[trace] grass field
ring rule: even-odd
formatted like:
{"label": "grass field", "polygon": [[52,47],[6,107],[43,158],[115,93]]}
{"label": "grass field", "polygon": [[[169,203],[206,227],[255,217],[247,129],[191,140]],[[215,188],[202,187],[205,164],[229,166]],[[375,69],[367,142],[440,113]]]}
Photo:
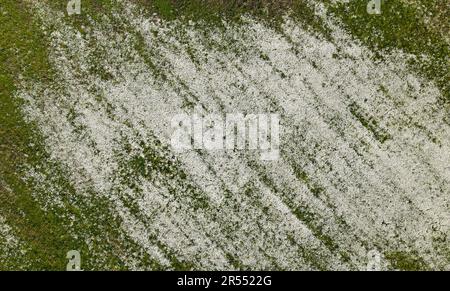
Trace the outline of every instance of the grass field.
{"label": "grass field", "polygon": [[[67,15],[67,0],[0,0],[0,225],[0,270],[66,270],[68,251],[79,250],[83,270],[366,270],[371,252],[380,253],[380,270],[450,270],[450,119],[449,2],[436,0],[394,0],[382,2],[380,15],[367,14],[367,1],[297,0],[274,1],[170,0],[81,0],[81,14]],[[255,150],[211,151],[200,149],[180,153],[171,148],[172,120],[177,114],[224,115],[237,112],[248,114],[276,113],[281,116],[280,159],[264,162]]]}

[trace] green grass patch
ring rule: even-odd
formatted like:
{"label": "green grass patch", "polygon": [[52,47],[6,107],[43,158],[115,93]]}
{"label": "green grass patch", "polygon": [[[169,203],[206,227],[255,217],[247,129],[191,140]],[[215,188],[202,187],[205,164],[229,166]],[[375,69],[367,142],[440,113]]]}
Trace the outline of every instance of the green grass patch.
{"label": "green grass patch", "polygon": [[[72,249],[84,249],[81,245],[68,236],[68,232],[54,213],[43,211],[33,197],[33,190],[23,180],[25,164],[34,163],[40,158],[39,152],[34,152],[35,148],[32,144],[39,148],[39,140],[32,125],[25,123],[20,108],[21,104],[14,96],[20,76],[24,78],[44,81],[51,78],[52,71],[47,60],[47,51],[42,41],[43,37],[23,1],[8,1],[0,4],[0,32],[2,36],[0,40],[0,61],[1,65],[0,70],[0,176],[8,185],[13,193],[0,188],[0,213],[13,228],[15,233],[21,241],[25,242],[29,250],[27,254],[31,269],[62,270],[67,263],[66,252]],[[8,266],[0,266],[1,269]]]}
{"label": "green grass patch", "polygon": [[385,254],[386,259],[390,262],[392,266],[395,270],[408,271],[424,271],[429,270],[426,263],[420,257],[413,253],[409,253],[397,251],[398,252],[392,252]]}

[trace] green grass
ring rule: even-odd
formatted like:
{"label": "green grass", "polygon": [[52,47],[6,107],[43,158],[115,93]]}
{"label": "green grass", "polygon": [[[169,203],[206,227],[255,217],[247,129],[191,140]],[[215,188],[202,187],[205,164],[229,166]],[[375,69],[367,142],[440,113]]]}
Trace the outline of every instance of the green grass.
{"label": "green grass", "polygon": [[[74,248],[83,249],[80,245],[71,240],[63,226],[58,223],[59,218],[53,213],[42,210],[33,198],[33,189],[23,181],[23,165],[36,163],[41,157],[40,140],[35,134],[36,130],[32,125],[25,123],[24,119],[20,110],[20,103],[14,96],[19,76],[29,79],[44,81],[51,77],[52,71],[47,61],[47,53],[45,45],[42,41],[43,36],[36,25],[31,21],[32,17],[22,1],[4,1],[0,5],[1,9],[0,18],[1,47],[0,56],[0,116],[0,176],[11,189],[12,193],[0,187],[0,213],[14,229],[20,240],[25,241],[29,250],[27,254],[32,269],[59,269],[66,264],[65,256],[67,251]],[[7,269],[9,266],[0,266],[0,269]]]}
{"label": "green grass", "polygon": [[[21,111],[21,101],[14,97],[22,79],[49,84],[56,78],[48,61],[47,40],[24,1],[0,0],[0,130],[0,215],[4,217],[19,239],[24,242],[28,251],[24,257],[11,258],[0,265],[0,270],[17,269],[29,263],[31,269],[64,270],[67,263],[66,252],[73,249],[81,250],[84,261],[83,269],[95,269],[100,265],[95,260],[102,260],[100,266],[111,269],[127,269],[123,262],[115,255],[131,250],[139,250],[129,239],[124,246],[119,237],[120,220],[110,215],[110,203],[99,198],[87,201],[74,197],[75,191],[68,181],[61,165],[51,163],[42,137],[35,125],[26,122]],[[411,61],[411,66],[425,77],[436,82],[443,93],[443,103],[450,102],[450,90],[449,47],[440,33],[426,26],[417,10],[398,1],[385,1],[382,15],[368,15],[366,11],[366,1],[353,1],[348,4],[343,4],[332,7],[331,12],[342,20],[349,32],[376,53],[381,61],[385,52],[394,49],[401,49],[418,57],[417,61]],[[153,0],[133,0],[152,13],[156,13],[165,19],[186,21],[191,20],[202,21],[208,25],[220,25],[222,17],[238,21],[241,14],[250,13],[271,23],[277,23],[288,8],[292,10],[292,15],[314,31],[326,36],[327,28],[303,0],[281,1]],[[45,196],[49,194],[23,179],[26,174],[25,169],[28,165],[34,166],[38,165],[53,168],[46,172],[62,190],[61,196],[66,210],[77,218],[77,223],[72,230],[68,226],[68,220],[62,217],[60,209],[43,210],[35,195]],[[88,16],[98,21],[104,14],[109,14],[114,7],[114,1],[83,0],[81,15],[75,15],[65,20],[83,32],[83,26],[89,23]],[[144,158],[135,157],[130,161],[135,174],[145,176],[155,170],[170,174],[175,166],[147,148]],[[394,251],[385,255],[395,269],[416,270],[427,269],[422,260],[411,254]],[[316,234],[330,250],[337,249],[334,241],[311,223],[313,218],[306,210],[298,208],[295,213],[300,220],[307,222]],[[356,108],[351,109],[356,118],[382,142],[389,138],[370,120],[365,120]],[[82,239],[75,239],[69,234],[69,230],[105,237],[94,243],[91,251]],[[161,245],[176,269],[192,269],[191,263],[179,261],[175,255]],[[197,203],[195,207],[206,208],[208,204],[200,194],[188,187]],[[321,188],[309,184],[310,180],[305,173],[300,173],[299,178],[305,182],[313,193],[320,196]],[[56,10],[65,11],[67,0],[48,1]],[[154,268],[162,268],[145,255],[141,255],[142,265]],[[185,174],[176,169],[177,177],[182,185]],[[237,259],[230,256],[236,268],[244,269]],[[438,1],[422,0],[426,4],[432,6]],[[105,80],[110,77],[99,68],[99,75],[104,74]],[[150,161],[155,168],[145,168]],[[329,1],[322,1],[330,6]]]}
{"label": "green grass", "polygon": [[[366,10],[367,1],[351,1],[350,3],[337,5],[331,9],[343,22],[345,26],[352,35],[374,51],[379,59],[383,59],[383,55],[393,49],[400,49],[408,53],[415,55],[417,59],[410,62],[411,66],[425,77],[436,82],[444,96],[443,102],[450,103],[450,65],[449,61],[450,53],[449,46],[438,32],[427,27],[418,12],[412,6],[408,6],[399,1],[384,1],[382,5],[382,11],[381,15],[369,15]],[[425,0],[423,5],[435,6],[438,1],[430,0]]]}
{"label": "green grass", "polygon": [[[381,15],[368,15],[367,10],[367,1],[352,1],[335,5],[328,0],[321,0],[329,9],[329,13],[341,20],[352,35],[374,51],[378,59],[382,60],[384,54],[394,49],[400,49],[417,57],[417,59],[410,61],[411,67],[427,78],[435,82],[441,90],[444,97],[442,101],[447,104],[450,100],[450,66],[449,59],[450,55],[449,46],[440,32],[445,30],[448,25],[442,24],[439,30],[430,29],[424,22],[423,13],[412,6],[408,6],[400,1],[383,1]],[[329,37],[329,30],[320,18],[316,16],[312,8],[303,0],[287,0],[283,1],[257,0],[244,1],[240,0],[221,1],[217,0],[133,0],[151,13],[156,13],[161,17],[168,20],[192,20],[201,21],[209,25],[220,25],[222,18],[238,21],[242,14],[250,14],[277,26],[280,22],[282,16],[288,13],[309,29],[325,37]],[[449,11],[445,5],[439,5],[437,0],[421,0],[421,4],[429,8],[431,15],[443,14],[439,20],[446,22]]]}
{"label": "green grass", "polygon": [[411,271],[425,271],[429,269],[424,261],[420,257],[415,254],[407,252],[402,252],[398,251],[396,252],[392,252],[385,254],[386,259],[390,262],[392,267],[394,270]]}
{"label": "green grass", "polygon": [[252,0],[248,1],[240,0],[152,0],[132,0],[136,3],[145,8],[149,15],[155,13],[160,17],[167,20],[190,21],[195,21],[197,25],[204,25],[208,26],[213,25],[217,27],[222,25],[222,20],[226,19],[233,22],[239,23],[242,15],[250,15],[264,21],[268,24],[277,27],[281,21],[283,15],[289,14],[303,24],[305,28],[311,28],[312,30],[322,34],[329,33],[319,17],[315,15],[313,9],[309,6],[305,0],[280,0],[276,1],[268,0]]}
{"label": "green grass", "polygon": [[[0,5],[0,64],[0,138],[0,213],[6,220],[7,224],[13,227],[13,232],[24,245],[28,253],[23,257],[11,258],[0,265],[0,270],[19,269],[23,267],[34,270],[65,270],[67,264],[66,253],[70,250],[80,250],[82,258],[82,268],[89,270],[102,268],[112,270],[123,270],[127,268],[118,256],[127,252],[136,253],[142,263],[142,267],[155,267],[155,263],[129,238],[120,236],[120,220],[110,214],[112,207],[110,201],[94,194],[87,200],[76,194],[61,166],[52,162],[45,148],[44,140],[36,126],[25,121],[21,108],[22,102],[16,97],[17,84],[25,80],[49,84],[56,78],[49,62],[47,47],[48,41],[24,1],[3,1]],[[26,170],[28,166],[39,167],[49,181],[58,189],[64,209],[52,208],[45,211],[37,197],[51,197],[50,189],[45,189],[35,181],[23,179],[27,176]],[[89,249],[86,243],[86,239],[95,238]],[[76,218],[72,226],[71,221],[67,219],[68,214]],[[76,233],[80,237],[74,238],[70,232]]]}

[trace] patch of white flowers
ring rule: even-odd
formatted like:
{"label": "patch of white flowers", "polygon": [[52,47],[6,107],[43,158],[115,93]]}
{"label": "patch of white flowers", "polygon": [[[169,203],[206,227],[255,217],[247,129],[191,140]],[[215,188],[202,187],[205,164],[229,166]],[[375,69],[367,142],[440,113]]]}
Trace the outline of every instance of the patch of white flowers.
{"label": "patch of white flowers", "polygon": [[[450,238],[450,130],[444,119],[446,112],[438,103],[441,94],[436,87],[408,70],[406,63],[409,56],[399,52],[386,56],[386,62],[375,63],[370,51],[355,41],[332,20],[326,22],[332,29],[332,41],[326,40],[303,29],[293,20],[286,16],[280,32],[251,17],[244,17],[240,25],[224,22],[225,28],[203,29],[176,21],[170,22],[145,17],[128,5],[111,17],[91,24],[83,37],[58,14],[43,4],[36,4],[36,10],[47,28],[51,26],[51,61],[57,72],[58,84],[47,88],[40,84],[24,84],[19,97],[26,101],[24,109],[29,119],[38,123],[47,143],[51,157],[66,166],[77,192],[85,196],[89,188],[113,201],[116,208],[110,210],[122,218],[123,231],[164,267],[169,265],[169,259],[159,246],[163,244],[183,261],[193,262],[199,269],[234,269],[229,256],[251,269],[367,269],[367,251],[376,248],[383,252],[399,251],[418,254],[431,268],[444,268],[448,263],[441,246],[434,245],[435,238]],[[204,151],[172,152],[174,159],[165,156],[173,133],[171,120],[181,112],[189,115],[193,106],[202,106],[206,114],[226,115],[236,113],[254,114],[271,112],[281,114],[280,157],[272,161],[261,161],[259,155],[250,151]],[[132,157],[143,162],[145,171],[128,173],[137,176],[139,192],[127,184],[121,169]],[[161,170],[161,163],[172,165],[168,160],[176,164],[176,171],[186,173],[172,175]],[[193,192],[201,196],[206,206],[197,208]],[[126,32],[117,32],[112,28],[115,21],[127,28]],[[130,210],[123,202],[125,196],[138,207]],[[92,69],[94,65],[111,77],[103,78]],[[41,197],[43,203],[58,202],[57,197]],[[96,48],[101,50],[100,56],[95,58]],[[157,237],[160,244],[156,244],[150,237]]]}

